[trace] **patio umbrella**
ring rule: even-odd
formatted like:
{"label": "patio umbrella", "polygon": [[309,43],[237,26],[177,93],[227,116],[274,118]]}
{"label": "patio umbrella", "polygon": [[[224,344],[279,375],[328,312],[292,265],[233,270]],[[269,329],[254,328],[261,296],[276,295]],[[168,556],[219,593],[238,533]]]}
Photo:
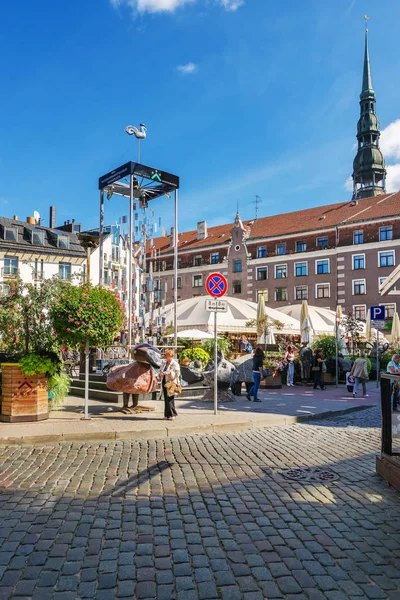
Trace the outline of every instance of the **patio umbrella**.
{"label": "patio umbrella", "polygon": [[[177,336],[178,338],[187,339],[200,340],[209,339],[213,339],[214,335],[210,333],[196,329],[188,329],[190,330],[178,331]],[[170,334],[164,337],[173,338],[176,334]]]}
{"label": "patio umbrella", "polygon": [[268,345],[275,345],[276,343],[273,326],[272,325],[267,327],[265,344],[266,343]]}
{"label": "patio umbrella", "polygon": [[264,296],[260,293],[258,297],[257,309],[257,313],[256,320],[257,326],[258,342],[262,342],[263,337],[266,344],[265,338],[266,318],[267,320],[266,314]]}
{"label": "patio umbrella", "polygon": [[391,334],[392,342],[393,344],[397,344],[400,340],[400,319],[398,314],[396,310],[393,315],[392,326]]}
{"label": "patio umbrella", "polygon": [[308,304],[306,300],[303,299],[300,312],[301,337],[301,342],[307,344],[311,343],[312,339],[312,327],[311,320],[309,316],[308,308]]}
{"label": "patio umbrella", "polygon": [[371,326],[370,311],[368,309],[366,321],[365,336],[368,342],[371,338],[372,337]]}

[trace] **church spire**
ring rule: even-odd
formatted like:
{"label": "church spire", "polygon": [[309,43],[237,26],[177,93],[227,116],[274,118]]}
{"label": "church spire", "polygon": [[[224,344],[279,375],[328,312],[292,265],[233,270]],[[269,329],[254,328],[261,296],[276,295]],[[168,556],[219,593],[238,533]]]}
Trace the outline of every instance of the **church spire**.
{"label": "church spire", "polygon": [[[386,175],[385,164],[382,154],[379,147],[380,130],[379,122],[375,112],[376,99],[372,84],[371,69],[370,64],[368,42],[368,29],[365,27],[365,44],[362,89],[360,96],[360,118],[358,122],[357,129],[358,151],[353,164],[353,199],[373,196],[385,193],[385,179]],[[366,16],[365,18],[366,22],[370,18]]]}

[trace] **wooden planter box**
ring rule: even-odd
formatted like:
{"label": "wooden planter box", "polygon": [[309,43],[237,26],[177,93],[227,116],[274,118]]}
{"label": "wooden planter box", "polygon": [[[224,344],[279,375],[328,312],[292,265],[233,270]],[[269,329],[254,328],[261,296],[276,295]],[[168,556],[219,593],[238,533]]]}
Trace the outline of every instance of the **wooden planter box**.
{"label": "wooden planter box", "polygon": [[271,375],[263,380],[261,382],[260,388],[263,389],[281,389],[282,387],[281,378],[279,373],[276,375]]}
{"label": "wooden planter box", "polygon": [[46,376],[41,374],[30,376],[24,375],[20,369],[18,364],[6,363],[2,363],[2,399],[0,420],[7,422],[29,422],[47,419],[49,415],[48,400],[48,381]]}

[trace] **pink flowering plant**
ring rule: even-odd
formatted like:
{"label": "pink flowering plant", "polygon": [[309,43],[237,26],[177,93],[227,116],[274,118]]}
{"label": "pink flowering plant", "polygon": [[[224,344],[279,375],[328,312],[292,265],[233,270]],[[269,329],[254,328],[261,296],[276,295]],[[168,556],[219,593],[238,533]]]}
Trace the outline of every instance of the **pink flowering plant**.
{"label": "pink flowering plant", "polygon": [[51,315],[54,328],[60,341],[72,348],[82,347],[87,342],[92,346],[104,346],[112,343],[115,336],[122,328],[125,316],[124,308],[117,294],[101,286],[93,286],[87,283],[77,286],[67,284],[63,286],[55,301]]}

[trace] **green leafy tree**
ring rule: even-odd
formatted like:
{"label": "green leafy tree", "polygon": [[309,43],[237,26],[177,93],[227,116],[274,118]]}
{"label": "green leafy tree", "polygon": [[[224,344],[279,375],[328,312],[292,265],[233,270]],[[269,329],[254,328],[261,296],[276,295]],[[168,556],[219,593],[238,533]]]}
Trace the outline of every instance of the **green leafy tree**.
{"label": "green leafy tree", "polygon": [[82,348],[87,343],[92,346],[103,346],[112,344],[115,337],[120,331],[123,325],[125,315],[123,306],[118,296],[114,292],[100,286],[92,286],[89,282],[76,286],[68,284],[64,285],[57,297],[51,312],[54,328],[60,341],[73,348]]}
{"label": "green leafy tree", "polygon": [[323,356],[326,358],[334,358],[336,355],[336,340],[334,336],[326,335],[320,335],[314,339],[312,343],[312,348],[315,352],[318,348],[322,349]]}
{"label": "green leafy tree", "polygon": [[191,348],[186,349],[181,352],[179,357],[181,361],[185,359],[190,359],[191,361],[198,360],[204,365],[209,361],[210,355],[206,351],[199,347]]}
{"label": "green leafy tree", "polygon": [[[227,357],[230,351],[231,344],[230,340],[225,337],[217,337],[217,347],[223,351],[225,357]],[[202,341],[202,345],[203,349],[211,356],[215,355],[214,354],[214,339],[207,339]]]}

